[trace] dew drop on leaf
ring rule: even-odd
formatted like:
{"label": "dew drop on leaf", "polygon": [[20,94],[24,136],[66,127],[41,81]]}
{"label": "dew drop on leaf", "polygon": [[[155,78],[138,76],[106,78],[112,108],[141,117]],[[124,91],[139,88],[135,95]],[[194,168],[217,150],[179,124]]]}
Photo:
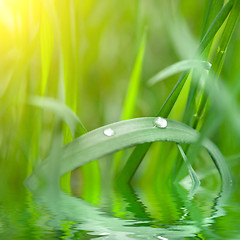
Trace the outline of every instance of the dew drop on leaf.
{"label": "dew drop on leaf", "polygon": [[110,137],[114,135],[115,133],[113,129],[109,128],[108,128],[104,130],[104,135]]}
{"label": "dew drop on leaf", "polygon": [[167,126],[167,120],[161,117],[157,117],[156,119],[155,117],[154,123],[154,127],[162,128],[166,128]]}

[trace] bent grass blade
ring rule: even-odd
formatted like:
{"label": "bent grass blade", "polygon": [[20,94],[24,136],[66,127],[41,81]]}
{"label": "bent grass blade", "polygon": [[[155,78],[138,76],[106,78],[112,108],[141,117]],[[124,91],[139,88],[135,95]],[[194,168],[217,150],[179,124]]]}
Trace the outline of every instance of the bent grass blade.
{"label": "bent grass blade", "polygon": [[77,135],[79,136],[84,134],[88,131],[86,129],[78,117],[68,106],[53,98],[48,97],[32,96],[29,99],[29,104],[52,112],[58,116],[65,121],[69,128],[71,132],[73,138]]}
{"label": "bent grass blade", "polygon": [[[62,156],[59,160],[59,177],[85,164],[108,154],[139,144],[160,141],[166,141],[191,144],[196,142],[199,136],[199,132],[179,122],[171,120],[168,120],[168,127],[163,129],[154,127],[153,123],[155,118],[149,117],[147,118],[141,118],[118,122],[94,130],[76,139],[64,147]],[[206,139],[205,138],[201,145],[207,149],[222,178],[222,186],[225,191],[230,188],[232,180],[230,172],[221,153],[213,143]],[[53,161],[50,155],[44,162],[37,167],[33,173],[27,180],[28,184],[33,185],[39,185],[39,179],[46,181],[50,173],[49,170],[49,165]],[[104,135],[104,130],[110,128],[116,133],[112,136],[108,136]]]}
{"label": "bent grass blade", "polygon": [[211,66],[211,63],[205,61],[195,60],[184,60],[179,62],[178,62],[164,69],[152,77],[148,82],[149,85],[153,85],[175,74],[192,69],[193,68],[201,69],[206,70],[210,70]]}

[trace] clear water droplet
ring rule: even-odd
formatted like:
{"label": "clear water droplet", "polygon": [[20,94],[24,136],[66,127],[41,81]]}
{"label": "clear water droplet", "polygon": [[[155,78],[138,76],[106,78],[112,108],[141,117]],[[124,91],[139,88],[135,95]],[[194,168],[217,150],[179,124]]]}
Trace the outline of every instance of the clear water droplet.
{"label": "clear water droplet", "polygon": [[104,135],[105,135],[109,137],[114,135],[115,133],[113,129],[109,128],[108,128],[104,130]]}
{"label": "clear water droplet", "polygon": [[101,233],[98,235],[104,235],[105,236],[110,234],[108,233]]}
{"label": "clear water droplet", "polygon": [[167,120],[161,117],[157,117],[154,121],[154,127],[162,128],[166,128],[167,126]]}
{"label": "clear water droplet", "polygon": [[164,240],[169,240],[167,238],[159,236],[156,237],[159,239]]}

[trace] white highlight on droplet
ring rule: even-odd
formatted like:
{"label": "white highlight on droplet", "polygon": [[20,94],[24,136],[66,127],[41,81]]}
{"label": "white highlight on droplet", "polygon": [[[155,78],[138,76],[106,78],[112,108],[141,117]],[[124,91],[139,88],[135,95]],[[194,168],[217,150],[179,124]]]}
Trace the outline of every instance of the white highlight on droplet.
{"label": "white highlight on droplet", "polygon": [[101,233],[98,235],[105,235],[103,236],[110,235],[110,233],[109,233]]}
{"label": "white highlight on droplet", "polygon": [[114,135],[115,133],[113,129],[109,128],[108,128],[104,130],[104,135],[110,137]]}
{"label": "white highlight on droplet", "polygon": [[163,240],[167,240],[169,239],[159,236],[156,237],[159,239]]}
{"label": "white highlight on droplet", "polygon": [[167,120],[161,117],[157,117],[156,119],[155,117],[154,123],[154,127],[162,128],[166,128],[167,126]]}

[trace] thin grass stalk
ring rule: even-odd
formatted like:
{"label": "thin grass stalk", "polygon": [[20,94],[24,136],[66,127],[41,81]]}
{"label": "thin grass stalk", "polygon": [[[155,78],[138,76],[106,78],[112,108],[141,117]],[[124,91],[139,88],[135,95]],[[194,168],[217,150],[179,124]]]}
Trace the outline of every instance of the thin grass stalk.
{"label": "thin grass stalk", "polygon": [[[240,8],[240,3],[239,1],[235,1],[234,3],[225,27],[215,56],[212,64],[212,68],[210,72],[214,72],[215,74],[215,79],[217,79],[221,72],[222,67],[225,55],[235,27],[238,19],[239,18]],[[202,117],[203,113],[206,115],[207,113],[206,111],[204,112],[208,100],[208,96],[204,91],[203,93],[199,107],[197,110],[197,113],[192,124],[193,128],[197,128],[200,120]],[[199,141],[194,148],[194,150],[191,150],[190,153],[187,153],[188,157],[192,162],[197,157],[197,153],[200,151],[200,147],[202,140],[203,142],[204,137],[200,137]],[[210,132],[214,131],[212,130],[210,131],[209,127],[205,127],[208,126],[215,126],[215,130],[219,125],[220,124],[214,123],[214,116],[211,116],[208,121],[209,122],[206,126],[206,122],[204,125],[204,132],[203,129],[201,131],[203,136]],[[178,180],[184,175],[184,171],[183,169],[185,164],[180,167],[181,163],[178,163],[178,169],[180,169],[176,176]],[[184,150],[188,152],[188,149]],[[193,101],[193,99],[190,100]]]}
{"label": "thin grass stalk", "polygon": [[[237,23],[239,18],[240,12],[240,1],[236,0],[235,1],[233,7],[233,8],[230,14],[227,22],[222,35],[217,52],[214,58],[212,65],[212,71],[216,73],[216,79],[220,75],[227,49],[228,46]],[[193,122],[193,127],[196,128],[201,118],[208,100],[208,96],[205,94],[203,94],[196,116],[194,123]]]}
{"label": "thin grass stalk", "polygon": [[[144,56],[146,41],[146,30],[145,30],[142,35],[142,39],[141,39],[137,55],[134,66],[132,72],[130,81],[123,108],[121,120],[125,120],[133,118],[135,109],[136,107],[136,102],[139,90],[139,88],[141,77],[142,67]],[[116,175],[116,173],[119,173],[120,165],[122,158],[122,153],[124,152],[119,152],[115,154],[115,155],[113,163],[113,174]]]}
{"label": "thin grass stalk", "polygon": [[[151,143],[147,143],[136,147],[130,156],[118,177],[117,181],[122,182],[129,183],[134,175],[151,145]],[[233,4],[232,1],[229,1],[220,12],[214,20],[210,26],[207,32],[204,36],[201,42],[197,52],[200,54],[204,52],[204,51],[211,42],[221,26],[224,22],[232,8]],[[183,87],[188,77],[189,73],[188,71],[185,71],[180,78],[174,88],[156,116],[167,117],[170,113]]]}

